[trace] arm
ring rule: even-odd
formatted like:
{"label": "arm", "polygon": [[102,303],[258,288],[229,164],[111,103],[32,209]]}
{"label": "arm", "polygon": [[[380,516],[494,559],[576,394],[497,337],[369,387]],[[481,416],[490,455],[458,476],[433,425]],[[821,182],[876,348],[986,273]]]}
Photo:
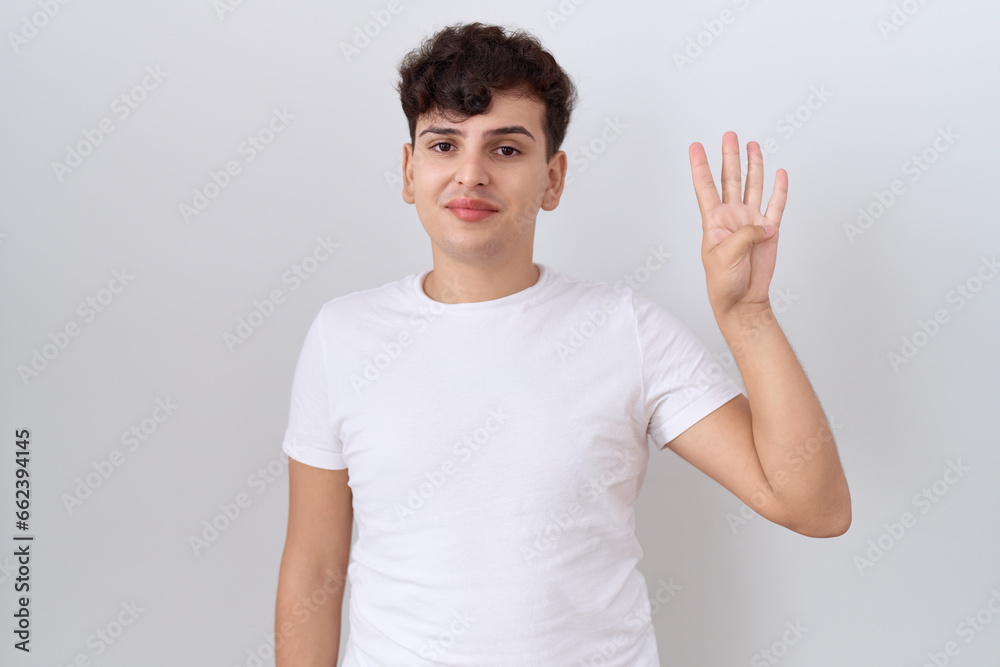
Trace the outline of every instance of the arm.
{"label": "arm", "polygon": [[765,518],[805,535],[822,538],[844,534],[851,523],[850,494],[831,430],[818,399],[772,312],[767,291],[774,267],[778,234],[787,191],[787,174],[779,170],[766,214],[760,215],[763,180],[763,159],[758,145],[752,141],[747,148],[749,166],[744,200],[740,202],[739,144],[734,132],[723,136],[723,196],[720,202],[701,144],[692,144],[690,154],[695,188],[703,220],[702,255],[713,313],[741,371],[748,396],[737,396],[668,443],[671,449],[721,484]]}
{"label": "arm", "polygon": [[830,427],[811,386],[773,315],[769,313],[761,319],[760,329],[727,329],[730,333],[724,334],[736,359],[748,394],[737,396],[667,443],[671,450],[721,484],[760,515],[773,522],[810,537],[833,537],[845,533],[851,524],[850,494]]}
{"label": "arm", "polygon": [[347,469],[330,470],[309,466],[289,457],[289,512],[287,534],[279,572],[275,618],[276,667],[335,667],[339,651],[342,605],[351,545],[353,517],[352,494],[349,486]]}

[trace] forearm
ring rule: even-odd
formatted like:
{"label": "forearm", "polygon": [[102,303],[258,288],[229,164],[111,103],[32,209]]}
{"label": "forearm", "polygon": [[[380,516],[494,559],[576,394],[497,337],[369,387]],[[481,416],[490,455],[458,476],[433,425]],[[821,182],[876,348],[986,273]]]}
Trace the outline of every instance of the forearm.
{"label": "forearm", "polygon": [[275,622],[276,667],[336,667],[340,642],[341,616],[345,578],[343,573],[302,564],[286,553],[282,559],[278,582]]}
{"label": "forearm", "polygon": [[787,517],[789,527],[813,535],[841,534],[850,522],[850,495],[832,432],[818,399],[803,369],[770,308],[766,307],[717,321],[739,367],[750,405],[753,437],[758,457],[769,487],[755,497],[777,503]]}

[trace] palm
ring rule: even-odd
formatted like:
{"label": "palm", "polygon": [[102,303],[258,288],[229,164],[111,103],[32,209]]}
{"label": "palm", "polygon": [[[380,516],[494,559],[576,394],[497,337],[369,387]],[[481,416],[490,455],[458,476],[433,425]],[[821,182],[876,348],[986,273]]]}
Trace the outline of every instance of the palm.
{"label": "palm", "polygon": [[[702,145],[693,143],[689,150],[694,184],[702,219],[703,235],[702,254],[710,300],[718,315],[741,306],[759,306],[768,304],[768,290],[775,267],[778,233],[787,192],[787,174],[782,170],[777,171],[774,190],[765,214],[760,213],[763,188],[763,161],[759,147],[752,141],[747,148],[749,163],[744,197],[740,198],[741,180],[738,138],[730,131],[723,138],[722,195],[720,200]],[[760,231],[764,224],[774,227],[774,233],[766,239]],[[738,233],[749,226],[757,226]]]}
{"label": "palm", "polygon": [[[732,267],[733,290],[729,295],[735,300],[743,299],[755,303],[766,300],[776,261],[777,234],[769,239],[750,247],[749,251],[740,257]],[[742,203],[725,203],[713,210],[709,215],[703,236],[703,252],[710,252],[742,226],[750,224],[762,224],[763,214]]]}

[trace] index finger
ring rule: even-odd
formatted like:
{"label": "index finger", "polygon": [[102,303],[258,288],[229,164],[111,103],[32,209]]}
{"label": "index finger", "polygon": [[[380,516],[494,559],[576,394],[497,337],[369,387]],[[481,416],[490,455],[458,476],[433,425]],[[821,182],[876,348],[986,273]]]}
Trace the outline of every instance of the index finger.
{"label": "index finger", "polygon": [[707,212],[720,205],[721,201],[710,169],[704,147],[698,142],[690,144],[689,153],[693,183],[701,214],[704,219]]}

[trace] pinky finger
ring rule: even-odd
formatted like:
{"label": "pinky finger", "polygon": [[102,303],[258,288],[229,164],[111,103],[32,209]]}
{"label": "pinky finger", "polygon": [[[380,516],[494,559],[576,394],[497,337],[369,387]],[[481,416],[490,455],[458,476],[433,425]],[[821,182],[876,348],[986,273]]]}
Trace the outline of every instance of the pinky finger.
{"label": "pinky finger", "polygon": [[787,198],[788,183],[787,172],[783,169],[779,169],[776,173],[774,187],[764,215],[773,226],[777,229],[780,224]]}

